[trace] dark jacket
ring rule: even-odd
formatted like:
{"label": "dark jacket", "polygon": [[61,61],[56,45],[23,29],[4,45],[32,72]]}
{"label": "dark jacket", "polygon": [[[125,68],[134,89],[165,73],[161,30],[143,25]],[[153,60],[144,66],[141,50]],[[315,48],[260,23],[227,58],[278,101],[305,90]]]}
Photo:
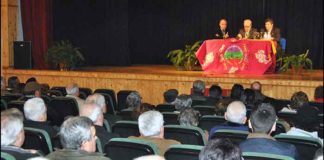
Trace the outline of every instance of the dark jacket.
{"label": "dark jacket", "polygon": [[38,121],[25,120],[24,123],[24,127],[28,127],[40,129],[45,130],[49,135],[51,139],[57,136],[58,130],[51,126],[50,126],[48,122],[36,122]]}
{"label": "dark jacket", "polygon": [[51,153],[46,156],[48,158],[51,160],[110,160],[109,158],[105,157],[104,158],[104,154],[98,153],[90,153],[85,151],[79,150],[65,149],[61,149],[63,150],[58,150]]}
{"label": "dark jacket", "polygon": [[95,125],[96,133],[96,134],[100,141],[102,146],[103,151],[104,149],[105,144],[107,144],[108,143],[110,139],[114,138],[118,138],[119,136],[118,134],[106,132],[108,131],[103,127]]}
{"label": "dark jacket", "polygon": [[247,37],[245,37],[245,33],[244,29],[240,29],[239,34],[241,34],[243,40],[244,39],[256,39],[260,36],[259,35],[257,31],[257,29],[253,28],[252,27],[249,33],[249,36]]}
{"label": "dark jacket", "polygon": [[[278,28],[274,28],[272,29],[270,35],[271,33],[271,37],[273,37],[275,41],[279,42],[280,38],[280,29]],[[261,33],[260,37],[263,38],[264,36],[264,34],[266,31],[263,27],[260,31],[260,35]]]}
{"label": "dark jacket", "polygon": [[255,152],[266,153],[282,155],[291,157],[297,160],[298,159],[298,155],[296,147],[294,145],[286,143],[276,141],[274,138],[266,134],[254,133],[250,133],[245,141],[241,142],[240,144],[240,148],[242,152]]}
{"label": "dark jacket", "polygon": [[41,154],[37,153],[34,154],[27,150],[14,146],[1,146],[1,152],[4,152],[9,154],[13,156],[18,160],[24,160],[29,158],[42,156]]}
{"label": "dark jacket", "polygon": [[215,34],[215,39],[224,39],[225,34],[227,33],[230,38],[229,30],[228,32],[227,28],[224,33],[222,32],[220,28],[218,28]]}
{"label": "dark jacket", "polygon": [[222,129],[238,130],[241,131],[249,131],[249,130],[248,126],[247,126],[243,124],[234,123],[230,122],[226,121],[228,122],[222,123],[224,124],[217,125],[212,128],[209,133],[209,139],[211,139],[213,135],[217,130]]}

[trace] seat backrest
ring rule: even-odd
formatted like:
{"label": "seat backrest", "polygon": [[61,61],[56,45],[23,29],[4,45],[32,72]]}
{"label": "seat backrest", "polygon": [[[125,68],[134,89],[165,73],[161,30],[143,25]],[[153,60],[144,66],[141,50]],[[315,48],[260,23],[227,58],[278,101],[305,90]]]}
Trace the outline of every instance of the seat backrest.
{"label": "seat backrest", "polygon": [[276,99],[272,98],[269,100],[271,105],[273,106],[276,111],[277,114],[281,109],[285,107],[289,104],[290,104],[290,100],[282,99]]}
{"label": "seat backrest", "polygon": [[66,96],[67,92],[66,94],[66,87],[60,86],[54,86],[49,90],[57,90],[61,92],[62,94],[62,96]]}
{"label": "seat backrest", "polygon": [[54,97],[50,102],[48,106],[49,110],[51,110],[51,112],[48,112],[49,117],[48,115],[49,121],[54,125],[60,126],[63,122],[66,116],[78,116],[79,114],[78,104],[74,98],[66,97]]}
{"label": "seat backrest", "polygon": [[93,92],[96,93],[102,93],[110,95],[110,96],[112,99],[113,104],[115,111],[117,106],[116,94],[114,90],[112,89],[97,89]]}
{"label": "seat backrest", "polygon": [[294,120],[295,120],[296,114],[297,113],[283,112],[278,112],[277,114],[278,118],[284,120],[290,124],[292,125]]}
{"label": "seat backrest", "polygon": [[121,111],[123,109],[127,108],[126,105],[126,100],[128,95],[132,92],[135,92],[132,90],[120,90],[117,94],[117,99],[118,107],[116,109],[117,111]]}
{"label": "seat backrest", "polygon": [[220,130],[216,130],[216,131],[212,136],[211,134],[211,139],[218,138],[229,138],[233,143],[238,145],[239,144],[243,141],[246,140],[247,137],[249,133],[248,131],[231,130],[229,129],[218,129]]}
{"label": "seat backrest", "polygon": [[123,110],[118,113],[116,114],[121,117],[122,117],[123,120],[132,121],[133,120],[132,117],[132,112],[134,111],[130,110]]}
{"label": "seat backrest", "polygon": [[213,128],[215,126],[223,123],[227,121],[225,120],[224,116],[209,115],[205,115],[201,117],[199,121],[199,125],[198,126],[204,130],[210,131],[212,127]]}
{"label": "seat backrest", "polygon": [[126,138],[112,138],[105,146],[104,153],[105,153],[107,157],[111,158],[113,160],[129,160],[142,156],[146,155],[159,154],[159,151],[157,147],[154,143],[148,141],[136,139]]}
{"label": "seat backrest", "polygon": [[316,102],[309,102],[309,105],[312,106],[313,106],[319,109],[320,113],[324,113],[323,112],[324,103]]}
{"label": "seat backrest", "polygon": [[12,101],[7,104],[7,109],[13,108],[17,108],[19,110],[23,113],[24,113],[24,109],[23,108],[25,101],[21,101],[17,100],[16,101]]}
{"label": "seat backrest", "polygon": [[171,112],[162,112],[163,117],[164,121],[164,124],[167,125],[177,125],[179,124],[178,117],[179,113]]}
{"label": "seat backrest", "polygon": [[129,137],[130,136],[140,136],[139,130],[138,127],[138,122],[134,121],[117,121],[112,127],[112,132],[118,134],[120,137],[125,138]]}
{"label": "seat backrest", "polygon": [[48,91],[49,96],[52,97],[59,97],[63,96],[63,94],[60,90],[56,90],[52,89]]}
{"label": "seat backrest", "polygon": [[243,155],[244,160],[294,160],[294,158],[287,156],[280,155],[274,154],[265,153],[253,152],[242,152],[242,157]]}
{"label": "seat backrest", "polygon": [[83,87],[79,88],[79,91],[84,93],[86,96],[87,97],[92,94],[92,90],[90,88],[86,88]]}
{"label": "seat backrest", "polygon": [[82,91],[80,91],[79,94],[79,98],[82,98],[80,99],[86,100],[87,96],[87,94]]}
{"label": "seat backrest", "polygon": [[167,139],[173,139],[178,141],[182,144],[200,145],[204,145],[206,144],[206,140],[205,133],[201,128],[197,127],[189,126],[171,125],[165,125],[164,128],[164,137]]}
{"label": "seat backrest", "polygon": [[282,50],[286,50],[286,39],[281,37],[279,40],[280,45],[282,49]]}
{"label": "seat backrest", "polygon": [[4,152],[1,151],[1,160],[16,160],[16,158],[12,155],[8,153]]}
{"label": "seat backrest", "polygon": [[175,109],[175,105],[169,104],[158,104],[155,109],[160,112],[173,112],[177,109]]}
{"label": "seat backrest", "polygon": [[274,136],[282,133],[286,133],[286,130],[283,123],[284,122],[278,121],[276,123],[276,128],[275,132],[273,132],[272,131],[271,136]]}
{"label": "seat backrest", "polygon": [[194,109],[199,111],[202,116],[205,115],[214,115],[215,113],[215,107],[213,106],[199,105],[195,105],[197,106],[193,106]]}
{"label": "seat backrest", "polygon": [[24,96],[21,94],[5,94],[7,95],[2,95],[1,98],[3,100],[7,103],[11,102],[9,101],[14,101],[19,99]]}
{"label": "seat backrest", "polygon": [[8,109],[7,108],[7,102],[5,100],[1,99],[1,111]]}
{"label": "seat backrest", "polygon": [[192,105],[190,106],[204,105],[206,105],[206,100],[192,100]]}
{"label": "seat backrest", "polygon": [[103,147],[101,142],[99,138],[97,138],[96,141],[96,152],[103,153]]}
{"label": "seat backrest", "polygon": [[105,119],[104,118],[104,123],[103,124],[105,128],[107,131],[107,132],[111,133],[112,131],[110,130],[112,130],[110,125],[108,121]]}
{"label": "seat backrest", "polygon": [[25,135],[25,140],[23,145],[22,148],[27,149],[34,149],[42,151],[45,155],[46,155],[53,151],[52,143],[49,135],[46,131],[41,129],[28,127],[24,127]]}
{"label": "seat backrest", "polygon": [[299,157],[303,157],[303,159],[312,159],[317,149],[322,147],[321,142],[317,139],[309,137],[295,136],[283,134],[279,134],[274,137],[277,141],[283,142],[295,145],[299,154]]}
{"label": "seat backrest", "polygon": [[112,97],[110,97],[112,96],[106,93],[98,93],[104,96],[107,109],[107,113],[111,114],[116,115],[115,107],[113,101]]}
{"label": "seat backrest", "polygon": [[168,160],[198,160],[199,158],[199,154],[203,147],[204,146],[194,145],[186,145],[182,144],[180,145],[171,145],[167,151],[165,152],[164,157]]}

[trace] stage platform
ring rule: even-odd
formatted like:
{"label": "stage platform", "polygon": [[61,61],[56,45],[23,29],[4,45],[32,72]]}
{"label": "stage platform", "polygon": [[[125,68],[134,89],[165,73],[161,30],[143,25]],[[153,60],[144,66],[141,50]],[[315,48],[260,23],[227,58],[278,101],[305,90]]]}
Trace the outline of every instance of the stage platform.
{"label": "stage platform", "polygon": [[41,83],[47,83],[51,86],[63,86],[73,82],[78,83],[80,87],[87,87],[93,90],[100,88],[109,88],[114,89],[116,93],[120,90],[135,90],[139,91],[143,98],[144,102],[155,104],[163,103],[163,92],[168,89],[173,88],[178,89],[180,94],[189,94],[192,82],[199,79],[206,82],[207,87],[213,84],[217,84],[226,89],[230,89],[234,83],[241,83],[245,88],[250,86],[253,81],[260,81],[263,85],[263,90],[264,94],[275,98],[285,99],[289,99],[294,92],[299,91],[303,91],[307,93],[310,100],[314,100],[314,91],[316,87],[323,84],[323,70],[308,70],[299,75],[294,75],[289,72],[272,74],[258,75],[254,76],[252,75],[220,74],[208,75],[201,71],[181,71],[172,66],[166,65],[135,65],[137,66],[123,67],[85,67],[75,71],[36,70],[28,70],[6,69],[3,70],[3,74],[6,79],[11,76],[18,76],[21,81],[24,82],[31,77],[35,77]]}

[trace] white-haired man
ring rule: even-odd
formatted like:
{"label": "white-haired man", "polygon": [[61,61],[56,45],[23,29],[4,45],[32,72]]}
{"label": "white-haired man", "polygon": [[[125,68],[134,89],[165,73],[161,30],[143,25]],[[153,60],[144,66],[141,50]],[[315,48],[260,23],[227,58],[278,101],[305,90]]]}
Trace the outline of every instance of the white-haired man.
{"label": "white-haired man", "polygon": [[224,117],[226,121],[225,123],[218,125],[217,125],[210,130],[209,139],[212,139],[215,132],[220,129],[229,129],[234,130],[249,131],[248,126],[244,125],[245,124],[247,119],[246,114],[246,108],[244,104],[240,101],[232,101],[228,106],[226,111],[224,115]]}
{"label": "white-haired man", "polygon": [[164,129],[163,122],[164,124],[163,116],[160,112],[156,111],[146,111],[139,116],[138,121],[139,131],[141,135],[140,137],[136,137],[132,136],[128,138],[131,138],[140,139],[149,141],[157,145],[159,152],[161,156],[164,156],[165,151],[169,148],[170,145],[179,144],[181,143],[179,142],[174,140],[164,139]]}
{"label": "white-haired man", "polygon": [[70,85],[66,86],[66,93],[67,93],[66,97],[74,98],[76,101],[78,105],[79,111],[81,110],[81,106],[85,103],[85,101],[79,97],[79,88],[77,84],[75,83],[71,83],[73,84],[68,84]]}
{"label": "white-haired man", "polygon": [[109,142],[110,139],[119,137],[119,135],[112,133],[107,132],[107,131],[104,127],[104,117],[101,108],[98,104],[94,103],[86,103],[82,106],[82,110],[80,112],[80,116],[84,116],[89,118],[93,121],[96,131],[97,136],[99,139],[103,147]]}
{"label": "white-haired man", "polygon": [[36,128],[44,130],[48,133],[51,138],[55,138],[53,137],[57,136],[58,130],[51,126],[49,124],[47,121],[47,109],[44,101],[40,98],[35,97],[37,98],[32,98],[26,101],[24,105],[24,112],[26,120],[24,122],[25,127],[29,127]]}
{"label": "white-haired man", "polygon": [[64,121],[61,127],[59,132],[60,138],[63,148],[62,150],[57,150],[53,152],[46,156],[48,158],[52,160],[93,160],[110,160],[101,153],[96,153],[96,141],[97,137],[96,134],[96,130],[90,118],[81,116],[82,117],[71,117]]}
{"label": "white-haired man", "polygon": [[1,112],[1,152],[7,153],[12,155],[17,159],[25,159],[33,157],[37,157],[41,155],[35,150],[27,150],[20,148],[23,144],[25,139],[25,135],[23,127],[24,127],[22,120],[23,118],[21,113],[18,114],[13,112],[12,110],[7,110],[9,111],[5,111]]}
{"label": "white-haired man", "polygon": [[107,112],[107,105],[105,99],[106,98],[102,95],[98,93],[94,93],[96,94],[89,95],[86,99],[85,103],[94,103],[98,104],[102,111],[104,116],[104,119],[106,119],[110,125],[111,126],[112,126],[118,121],[123,119],[121,117],[117,115],[109,114]]}

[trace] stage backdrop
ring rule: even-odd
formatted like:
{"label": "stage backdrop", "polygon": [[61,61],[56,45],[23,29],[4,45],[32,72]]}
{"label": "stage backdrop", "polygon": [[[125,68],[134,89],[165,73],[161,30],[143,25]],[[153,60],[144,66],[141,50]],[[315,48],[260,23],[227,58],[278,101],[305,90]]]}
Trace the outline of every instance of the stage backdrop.
{"label": "stage backdrop", "polygon": [[220,18],[224,17],[228,19],[228,25],[231,36],[235,36],[242,25],[244,18],[251,18],[253,21],[253,26],[259,29],[264,26],[264,18],[271,17],[275,20],[275,25],[281,29],[282,37],[287,38],[287,53],[294,54],[298,54],[310,49],[310,56],[314,63],[314,68],[323,68],[323,0],[246,0],[242,1],[234,0],[85,0],[81,1],[75,0],[55,0],[53,3],[53,18],[54,40],[62,40],[67,39],[73,41],[71,42],[80,47],[87,60],[85,65],[91,66],[108,65],[156,64],[170,64],[169,60],[165,58],[167,54],[170,50],[181,48],[186,44],[190,44],[198,40],[212,39]]}

